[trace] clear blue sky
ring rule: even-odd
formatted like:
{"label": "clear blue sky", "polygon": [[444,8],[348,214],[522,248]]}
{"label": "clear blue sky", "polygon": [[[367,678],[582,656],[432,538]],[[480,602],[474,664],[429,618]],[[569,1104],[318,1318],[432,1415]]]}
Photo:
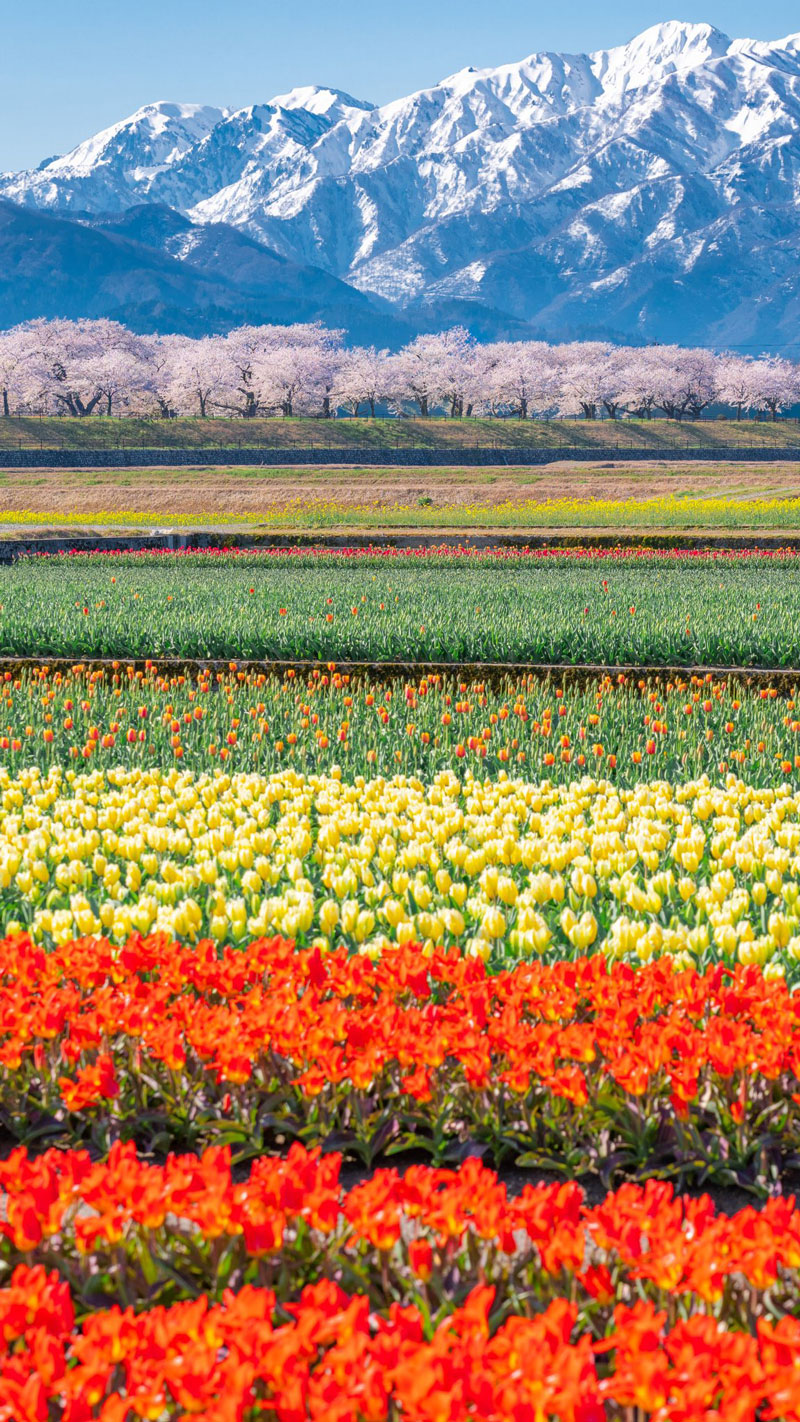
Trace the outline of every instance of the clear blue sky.
{"label": "clear blue sky", "polygon": [[380,103],[425,86],[469,64],[484,66],[518,59],[537,49],[589,50],[621,43],[653,23],[672,18],[711,22],[732,36],[775,38],[800,29],[798,0],[760,0],[759,4],[728,0],[691,0],[703,8],[689,9],[670,0],[620,0],[605,8],[589,0],[531,0],[279,0],[254,0],[238,5],[229,0],[58,0],[4,0],[0,25],[0,171],[35,165],[153,100],[168,99],[237,106],[259,101],[299,84],[326,83]]}

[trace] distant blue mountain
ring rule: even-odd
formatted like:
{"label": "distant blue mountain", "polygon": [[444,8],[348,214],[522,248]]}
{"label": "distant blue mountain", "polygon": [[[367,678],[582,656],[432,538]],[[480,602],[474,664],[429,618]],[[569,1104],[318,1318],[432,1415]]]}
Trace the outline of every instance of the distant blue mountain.
{"label": "distant blue mountain", "polygon": [[[306,87],[238,111],[172,103],[153,104],[31,172],[0,175],[0,194],[17,204],[78,224],[106,255],[111,273],[94,292],[95,307],[118,297],[122,308],[141,299],[141,321],[172,320],[177,309],[195,330],[256,303],[299,304],[298,318],[312,310],[333,324],[361,323],[358,338],[396,340],[401,332],[462,319],[480,334],[535,334],[556,338],[599,336],[798,351],[800,211],[800,34],[770,43],[731,39],[709,25],[670,21],[647,30],[627,45],[586,55],[535,53],[519,63],[461,72],[424,91],[379,107],[333,89]],[[88,311],[93,286],[81,277],[80,236],[73,236],[75,263],[52,288],[53,300]],[[53,228],[28,228],[31,248],[55,242]],[[13,296],[3,288],[4,312],[16,310]],[[16,225],[4,208],[3,234]]]}

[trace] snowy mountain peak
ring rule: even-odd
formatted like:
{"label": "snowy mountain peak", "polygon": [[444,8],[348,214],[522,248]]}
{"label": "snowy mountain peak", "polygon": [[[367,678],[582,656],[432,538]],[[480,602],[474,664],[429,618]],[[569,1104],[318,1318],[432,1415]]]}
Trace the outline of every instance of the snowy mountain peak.
{"label": "snowy mountain peak", "polygon": [[49,164],[51,173],[88,171],[94,163],[111,161],[116,153],[140,149],[142,153],[173,158],[186,151],[204,137],[225,115],[227,111],[203,105],[162,101],[144,105],[127,118],[99,133]]}
{"label": "snowy mountain peak", "polygon": [[774,42],[732,39],[709,24],[668,20],[617,46],[587,54],[536,53],[496,68],[466,68],[435,85],[377,107],[332,87],[307,85],[236,111],[170,103],[151,104],[39,169],[0,177],[0,198],[57,212],[119,213],[146,202],[174,209],[195,224],[228,224],[296,263],[320,267],[363,291],[403,304],[436,303],[457,312],[467,303],[527,321],[544,334],[575,330],[684,340],[698,322],[747,343],[778,320],[789,324],[800,317],[800,33]]}
{"label": "snowy mountain peak", "polygon": [[289,110],[300,109],[336,120],[348,113],[370,111],[374,105],[358,99],[341,90],[312,85],[296,87],[284,94],[277,96],[270,100],[270,106]]}
{"label": "snowy mountain peak", "polygon": [[649,27],[627,44],[605,51],[596,52],[590,56],[593,71],[605,89],[622,93],[661,82],[670,75],[698,69],[727,54],[732,46],[729,37],[709,24],[681,22],[672,20]]}
{"label": "snowy mountain peak", "polygon": [[715,27],[705,22],[692,22],[669,20],[647,28],[625,45],[617,47],[628,55],[630,59],[648,59],[653,66],[680,56],[688,66],[706,62],[727,52],[732,42],[727,35]]}
{"label": "snowy mountain peak", "polygon": [[30,174],[11,175],[0,187],[5,196],[37,205],[58,208],[79,208],[85,199],[89,210],[101,210],[104,204],[115,210],[131,203],[119,201],[119,187],[124,184],[140,201],[154,177],[178,162],[198,145],[227,114],[227,110],[204,105],[161,101],[143,106],[125,119],[103,130],[65,154],[53,159]]}
{"label": "snowy mountain peak", "polygon": [[132,127],[149,125],[154,133],[162,131],[170,125],[177,123],[189,129],[193,127],[198,131],[208,130],[227,110],[201,104],[166,101],[158,101],[142,106],[123,122],[125,126]]}

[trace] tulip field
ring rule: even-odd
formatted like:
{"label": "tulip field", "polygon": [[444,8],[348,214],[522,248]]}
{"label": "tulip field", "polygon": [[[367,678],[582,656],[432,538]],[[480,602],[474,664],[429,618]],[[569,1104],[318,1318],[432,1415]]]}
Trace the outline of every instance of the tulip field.
{"label": "tulip field", "polygon": [[0,567],[0,1422],[787,1422],[800,1422],[800,609],[800,551],[461,547],[37,555]]}
{"label": "tulip field", "polygon": [[[800,1016],[786,984],[749,968],[678,971],[664,959],[634,971],[596,956],[545,966],[535,960],[498,973],[455,949],[402,947],[376,963],[340,948],[327,954],[275,937],[240,946],[180,945],[159,934],[133,937],[119,949],[92,936],[41,952],[23,934],[0,943],[6,1037],[0,1064],[2,1114],[33,1142],[70,1137],[42,1154],[22,1143],[0,1168],[6,1206],[0,1237],[0,1318],[4,1319],[0,1394],[7,1418],[63,1417],[564,1418],[781,1417],[798,1416],[800,1214],[791,1198],[721,1216],[708,1198],[676,1195],[672,1183],[720,1170],[769,1180],[798,1149]],[[402,1171],[385,1164],[347,1190],[341,1182],[339,1147],[367,1159],[411,1142],[431,1159]],[[498,1162],[521,1149],[524,1165],[546,1159],[563,1179],[525,1185],[515,1197],[479,1156],[490,1149]],[[608,1181],[633,1176],[592,1208],[571,1175],[588,1167]],[[231,1168],[236,1155],[253,1162],[245,1178]]]}
{"label": "tulip field", "polygon": [[17,666],[0,673],[0,764],[6,771],[111,768],[272,773],[288,768],[304,773],[431,776],[449,769],[565,781],[600,772],[618,785],[633,786],[644,777],[680,781],[703,772],[718,776],[737,771],[753,786],[780,786],[800,765],[800,705],[792,680],[715,674],[623,673],[569,677],[562,671],[547,677],[493,669],[489,674],[384,669],[340,671],[334,665],[261,671],[231,662],[222,670],[185,667],[182,671],[117,661],[100,668],[88,664]]}
{"label": "tulip field", "polygon": [[796,853],[800,840],[800,718],[791,692],[706,676],[669,680],[594,679],[573,687],[509,675],[493,685],[430,674],[386,683],[327,670],[278,675],[237,671],[166,675],[126,665],[104,671],[40,669],[3,675],[0,708],[10,718],[0,739],[0,783],[4,812],[0,849],[0,897],[6,926],[27,930],[48,948],[77,934],[104,933],[120,944],[135,930],[226,942],[276,932],[325,951],[340,944],[374,958],[401,942],[451,943],[498,964],[522,953],[561,957],[597,944],[610,956],[637,962],[664,951],[685,962],[725,960],[765,964],[793,979],[800,952]]}
{"label": "tulip field", "polygon": [[36,557],[0,567],[0,647],[5,656],[360,661],[695,665],[795,667],[799,659],[796,632],[800,610],[800,554],[792,552],[767,557],[674,555],[643,560],[622,550],[616,557],[508,554],[503,549],[493,555],[451,553],[341,557],[260,553],[227,557],[204,554]]}

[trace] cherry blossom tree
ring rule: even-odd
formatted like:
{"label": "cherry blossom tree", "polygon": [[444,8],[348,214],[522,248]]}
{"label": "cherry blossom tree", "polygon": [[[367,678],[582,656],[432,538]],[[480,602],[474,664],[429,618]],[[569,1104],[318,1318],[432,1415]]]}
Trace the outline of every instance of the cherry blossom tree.
{"label": "cherry blossom tree", "polygon": [[523,420],[530,416],[545,414],[556,407],[559,398],[560,374],[555,348],[543,342],[519,342],[496,343],[488,348],[490,359],[485,375],[486,396],[485,406],[492,413],[509,413]]}
{"label": "cherry blossom tree", "polygon": [[692,419],[699,419],[703,410],[716,399],[718,384],[718,359],[714,353],[702,348],[688,349],[672,345],[654,348],[655,353],[657,394],[656,404],[667,417],[680,421],[688,415]]}
{"label": "cherry blossom tree", "polygon": [[778,357],[765,357],[754,362],[755,374],[754,396],[753,403],[756,408],[767,411],[771,414],[773,421],[777,420],[779,411],[795,404],[800,398],[800,371],[796,365],[785,359]]}
{"label": "cherry blossom tree", "polygon": [[277,411],[286,416],[294,415],[304,395],[314,392],[318,397],[323,414],[335,381],[335,355],[341,344],[342,332],[325,329],[317,323],[289,327],[269,326],[242,326],[226,336],[226,355],[231,367],[231,383],[230,394],[238,413],[247,418]]}
{"label": "cherry blossom tree", "polygon": [[388,391],[391,408],[398,414],[407,413],[409,406],[426,419],[435,409],[436,399],[436,387],[432,365],[426,360],[424,348],[414,342],[390,358],[387,363]]}
{"label": "cherry blossom tree", "polygon": [[118,323],[104,319],[96,321],[38,320],[27,323],[24,329],[30,344],[28,370],[45,403],[57,412],[84,418],[96,411],[111,414],[116,397],[123,398],[123,391],[132,391],[143,376],[141,339]]}
{"label": "cherry blossom tree", "polygon": [[230,392],[235,373],[224,338],[215,336],[192,339],[181,336],[167,336],[155,339],[150,355],[151,388],[158,402],[162,415],[185,414],[207,418],[217,399]]}
{"label": "cherry blossom tree", "polygon": [[587,421],[596,419],[602,404],[616,412],[622,402],[618,377],[620,368],[614,357],[614,348],[600,342],[578,342],[561,347],[559,354],[561,369],[559,404],[560,412],[567,415],[582,414]]}
{"label": "cherry blossom tree", "polygon": [[702,412],[717,398],[718,382],[718,357],[712,352],[702,348],[682,350],[679,365],[681,373],[684,408],[692,420],[700,419]]}
{"label": "cherry blossom tree", "polygon": [[0,332],[0,404],[3,416],[8,417],[30,401],[36,384],[31,364],[35,343],[31,330],[26,324]]}
{"label": "cherry blossom tree", "polygon": [[259,389],[261,406],[265,413],[279,413],[286,418],[305,413],[330,414],[330,393],[335,382],[335,372],[330,352],[321,345],[298,344],[269,348],[260,354],[254,366],[255,379]]}
{"label": "cherry blossom tree", "polygon": [[84,378],[95,383],[101,397],[101,411],[109,417],[117,410],[126,409],[134,413],[141,412],[148,393],[148,371],[144,345],[138,337],[126,340],[112,340],[86,361],[83,370]]}
{"label": "cherry blossom tree", "polygon": [[226,408],[233,410],[244,418],[254,418],[263,406],[263,394],[259,380],[259,364],[266,350],[271,349],[271,327],[242,326],[230,332],[225,339],[224,358],[229,366],[230,376],[226,397],[221,403]]}
{"label": "cherry blossom tree", "polygon": [[652,347],[626,348],[621,379],[622,397],[628,413],[642,419],[652,419],[654,409],[658,406],[663,366],[659,350]]}
{"label": "cherry blossom tree", "polygon": [[457,327],[449,331],[421,338],[424,347],[423,358],[429,364],[436,403],[445,409],[450,418],[459,418],[474,405],[477,391],[475,381],[477,370],[476,354],[478,345],[465,328]]}
{"label": "cherry blossom tree", "polygon": [[722,403],[736,410],[736,420],[741,421],[744,411],[758,405],[758,364],[750,358],[734,354],[722,356],[718,363],[718,397]]}
{"label": "cherry blossom tree", "polygon": [[465,392],[470,382],[470,371],[474,342],[465,328],[457,327],[450,331],[419,336],[400,351],[389,363],[390,386],[393,404],[398,408],[415,404],[421,417],[426,418],[437,409],[445,409],[452,418],[464,412]]}
{"label": "cherry blossom tree", "polygon": [[179,336],[166,335],[143,337],[143,352],[142,356],[145,374],[145,388],[150,398],[150,406],[163,418],[175,418],[179,413],[172,394],[173,371],[179,359],[179,345],[185,338]]}
{"label": "cherry blossom tree", "polygon": [[358,417],[362,404],[368,407],[370,416],[374,418],[377,405],[387,396],[387,385],[389,352],[372,347],[359,347],[341,352],[338,363],[333,398],[354,417]]}
{"label": "cherry blossom tree", "polygon": [[298,413],[301,402],[315,383],[314,358],[304,346],[289,346],[281,348],[270,348],[261,354],[256,365],[256,373],[261,393],[261,404],[266,413],[278,412],[288,419]]}

